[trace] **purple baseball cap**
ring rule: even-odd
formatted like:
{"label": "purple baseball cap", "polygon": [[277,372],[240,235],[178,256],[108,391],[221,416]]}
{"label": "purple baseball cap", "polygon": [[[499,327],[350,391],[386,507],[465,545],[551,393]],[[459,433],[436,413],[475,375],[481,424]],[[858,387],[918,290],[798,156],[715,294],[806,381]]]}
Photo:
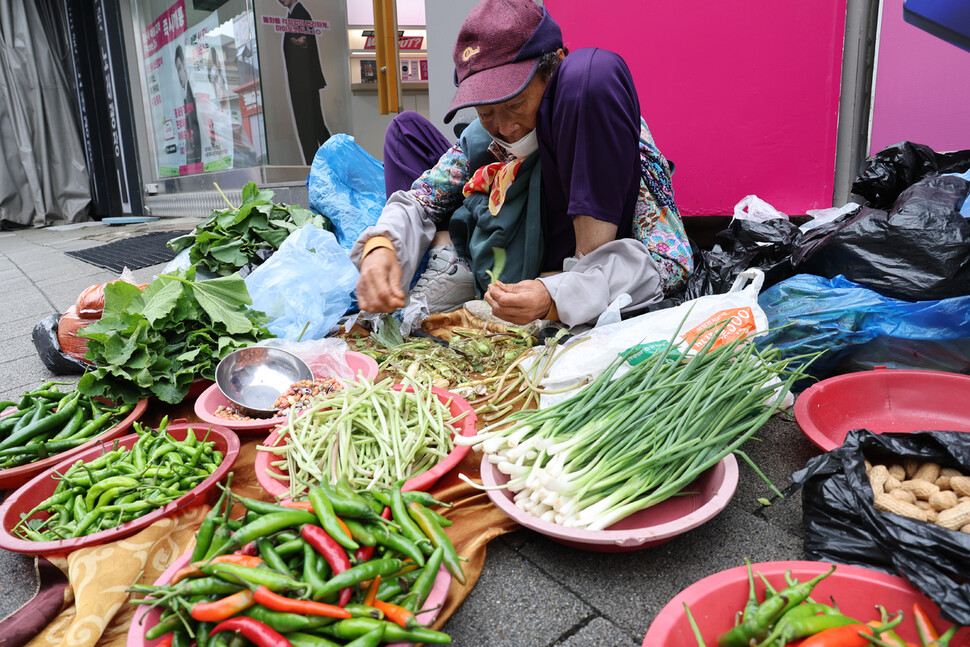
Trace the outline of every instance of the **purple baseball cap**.
{"label": "purple baseball cap", "polygon": [[563,46],[561,29],[544,8],[537,5],[531,0],[482,0],[472,10],[463,22],[454,50],[456,94],[444,119],[448,124],[459,109],[473,106],[500,103],[510,99],[524,90],[535,74],[542,54],[555,51]]}

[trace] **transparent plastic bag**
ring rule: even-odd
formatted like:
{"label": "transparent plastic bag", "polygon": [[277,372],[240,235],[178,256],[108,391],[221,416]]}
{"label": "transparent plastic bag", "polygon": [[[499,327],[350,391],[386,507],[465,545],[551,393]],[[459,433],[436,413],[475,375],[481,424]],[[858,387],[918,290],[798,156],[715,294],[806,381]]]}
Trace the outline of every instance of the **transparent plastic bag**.
{"label": "transparent plastic bag", "polygon": [[325,337],[352,305],[351,293],[355,288],[359,273],[346,252],[337,242],[333,233],[315,228],[311,223],[291,233],[275,254],[244,279],[255,309],[265,312],[269,317],[268,329],[277,337],[293,340],[310,340]]}

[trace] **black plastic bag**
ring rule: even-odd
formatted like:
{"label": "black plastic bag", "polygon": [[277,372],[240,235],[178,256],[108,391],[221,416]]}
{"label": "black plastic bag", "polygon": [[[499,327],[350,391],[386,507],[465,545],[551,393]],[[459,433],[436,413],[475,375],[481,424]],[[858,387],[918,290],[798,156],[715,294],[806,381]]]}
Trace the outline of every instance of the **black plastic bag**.
{"label": "black plastic bag", "polygon": [[840,275],[891,298],[913,301],[945,299],[970,294],[970,223],[959,214],[958,207],[967,194],[970,183],[956,176],[929,176],[901,192],[890,212],[864,207],[856,214],[810,231],[794,245],[793,262],[798,272],[833,278]]}
{"label": "black plastic bag", "polygon": [[80,375],[90,368],[87,364],[62,352],[60,346],[57,335],[59,322],[61,315],[53,314],[35,324],[32,333],[32,341],[39,356],[46,368],[56,375]]}
{"label": "black plastic bag", "polygon": [[865,430],[849,431],[843,446],[810,460],[806,467],[793,475],[794,487],[802,486],[804,541],[805,552],[810,559],[862,566],[903,577],[940,607],[942,616],[952,622],[970,626],[970,534],[948,530],[934,524],[876,510],[873,505],[873,492],[866,475],[864,461],[892,463],[910,457],[925,462],[932,461],[970,474],[970,433],[944,431],[878,434]]}
{"label": "black plastic bag", "polygon": [[886,148],[867,160],[867,167],[852,185],[852,192],[865,198],[869,206],[878,209],[888,210],[904,190],[927,175],[948,173],[952,172],[961,173],[970,168],[970,149],[949,153],[937,153],[928,146],[907,141],[903,141]]}

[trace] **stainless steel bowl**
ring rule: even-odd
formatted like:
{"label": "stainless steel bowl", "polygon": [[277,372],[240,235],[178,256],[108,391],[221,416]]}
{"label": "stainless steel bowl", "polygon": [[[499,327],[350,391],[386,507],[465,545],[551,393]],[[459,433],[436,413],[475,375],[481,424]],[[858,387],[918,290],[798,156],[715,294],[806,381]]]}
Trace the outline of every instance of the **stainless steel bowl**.
{"label": "stainless steel bowl", "polygon": [[259,418],[272,417],[277,412],[273,405],[277,397],[295,382],[314,379],[310,368],[302,359],[287,351],[270,347],[254,346],[234,351],[221,360],[215,371],[216,383],[221,392],[243,414]]}

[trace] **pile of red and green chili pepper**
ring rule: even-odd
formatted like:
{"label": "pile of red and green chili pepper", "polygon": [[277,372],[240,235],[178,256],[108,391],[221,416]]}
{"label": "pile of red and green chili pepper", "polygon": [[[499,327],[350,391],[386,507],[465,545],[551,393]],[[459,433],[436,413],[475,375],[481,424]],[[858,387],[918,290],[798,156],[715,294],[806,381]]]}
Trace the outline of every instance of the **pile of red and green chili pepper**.
{"label": "pile of red and green chili pepper", "polygon": [[[146,639],[163,638],[176,647],[195,644],[199,647],[226,647],[251,643],[259,647],[330,647],[335,645],[372,646],[387,642],[450,643],[449,635],[420,626],[416,614],[423,609],[442,565],[460,582],[464,582],[461,561],[442,527],[451,523],[431,508],[442,504],[425,492],[403,492],[398,488],[357,492],[344,480],[336,484],[323,483],[310,489],[307,500],[277,504],[237,496],[224,486],[222,497],[202,522],[188,564],[173,575],[169,583],[159,586],[133,585],[129,591],[145,595],[132,603],[161,607],[160,622],[146,629]],[[243,519],[230,519],[230,512],[238,502],[248,511]]]}
{"label": "pile of red and green chili pepper", "polygon": [[133,428],[139,437],[132,448],[116,447],[89,462],[78,460],[62,474],[55,475],[58,483],[52,495],[38,505],[13,528],[13,533],[25,539],[36,541],[55,541],[88,535],[126,523],[151,512],[181,497],[215,472],[224,457],[212,441],[197,437],[192,429],[187,430],[185,440],[176,440],[166,432],[167,419],[163,419],[157,430],[134,423]]}
{"label": "pile of red and green chili pepper", "polygon": [[5,413],[0,419],[0,470],[24,465],[78,447],[113,427],[133,410],[131,405],[108,406],[97,399],[82,395],[78,390],[60,391],[58,387],[67,383],[47,382],[36,389],[24,394],[18,402],[8,401],[0,403],[0,411]]}
{"label": "pile of red and green chili pepper", "polygon": [[[817,603],[810,596],[815,585],[836,571],[836,565],[808,581],[799,583],[786,573],[786,588],[777,591],[762,575],[758,574],[765,586],[766,598],[759,603],[755,589],[755,581],[750,562],[747,562],[749,590],[749,596],[744,608],[738,615],[735,626],[719,635],[716,642],[719,647],[847,647],[948,647],[950,640],[961,627],[953,626],[941,636],[935,629],[929,617],[916,603],[913,607],[920,646],[905,641],[893,630],[904,621],[904,613],[900,610],[894,618],[881,606],[876,607],[881,615],[879,620],[863,621],[844,615],[837,606]],[[685,604],[686,611],[699,647],[706,647],[698,627]]]}

